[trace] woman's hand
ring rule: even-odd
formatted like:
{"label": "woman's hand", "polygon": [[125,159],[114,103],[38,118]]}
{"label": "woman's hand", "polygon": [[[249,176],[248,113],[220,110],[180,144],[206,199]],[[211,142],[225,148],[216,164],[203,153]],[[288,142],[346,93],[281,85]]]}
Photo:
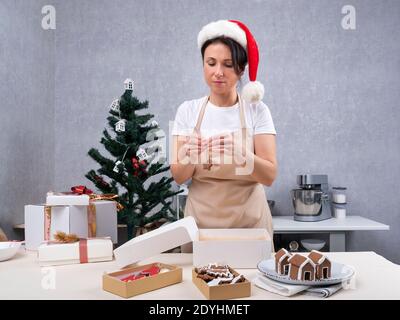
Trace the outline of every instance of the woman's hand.
{"label": "woman's hand", "polygon": [[178,151],[178,162],[182,164],[198,164],[202,163],[203,158],[207,159],[205,154],[207,149],[207,144],[208,140],[195,133],[190,136],[184,137],[185,141],[181,146]]}
{"label": "woman's hand", "polygon": [[211,164],[236,164],[242,166],[249,160],[251,153],[251,147],[249,143],[243,144],[242,138],[240,134],[232,133],[227,133],[221,134],[209,138],[208,147],[209,156]]}

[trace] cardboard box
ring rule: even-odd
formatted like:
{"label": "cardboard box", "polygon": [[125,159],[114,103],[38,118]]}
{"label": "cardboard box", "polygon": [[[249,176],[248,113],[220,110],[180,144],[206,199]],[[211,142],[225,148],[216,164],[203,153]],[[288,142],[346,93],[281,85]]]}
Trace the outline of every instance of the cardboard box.
{"label": "cardboard box", "polygon": [[196,238],[193,243],[193,264],[196,266],[206,265],[211,262],[223,263],[235,268],[257,268],[258,263],[263,260],[270,258],[271,254],[272,246],[270,235],[266,229],[199,229]]}
{"label": "cardboard box", "polygon": [[89,195],[85,194],[80,195],[70,192],[48,192],[46,198],[46,205],[53,206],[61,206],[59,205],[66,206],[72,205],[75,206],[85,206],[89,205],[89,201],[90,199]]}
{"label": "cardboard box", "polygon": [[[44,266],[51,266],[73,264],[80,264],[80,253],[79,242],[75,242],[73,243],[62,243],[56,244],[52,243],[48,244],[41,244],[38,248],[38,255],[39,265]],[[88,263],[107,261],[111,261],[113,258],[113,245],[111,239],[87,239],[87,253]]]}
{"label": "cardboard box", "polygon": [[[251,283],[247,279],[243,282],[232,284],[222,284],[214,286],[210,286],[203,279],[197,278],[197,274],[195,270],[196,269],[192,269],[192,281],[207,299],[214,300],[219,300],[239,298],[249,297],[251,294]],[[229,268],[230,272],[236,276],[240,274],[231,268]]]}
{"label": "cardboard box", "polygon": [[[151,291],[182,282],[182,268],[176,266],[159,263],[152,263],[146,265],[128,268],[123,270],[103,275],[103,290],[107,291],[125,298],[129,298],[137,295]],[[123,281],[120,279],[134,272],[143,270],[150,267],[155,264],[158,264],[160,268],[165,268],[170,269],[170,271],[128,282]]]}
{"label": "cardboard box", "polygon": [[[73,233],[82,238],[88,238],[88,227],[87,206],[51,206],[50,240],[54,240],[54,233],[61,231],[68,233]],[[25,235],[26,249],[31,250],[36,250],[45,239],[45,205],[25,205]],[[111,237],[113,244],[118,242],[117,216],[116,203],[112,201],[94,201],[96,208],[96,237]]]}
{"label": "cardboard box", "polygon": [[141,260],[158,254],[189,242],[193,242],[193,263],[195,266],[207,264],[211,262],[215,262],[227,264],[233,268],[256,268],[259,262],[270,257],[272,245],[271,239],[266,229],[198,229],[195,221],[193,217],[187,217],[182,219],[141,235],[127,242],[118,248],[114,250],[117,265],[122,268],[130,264],[136,263]]}

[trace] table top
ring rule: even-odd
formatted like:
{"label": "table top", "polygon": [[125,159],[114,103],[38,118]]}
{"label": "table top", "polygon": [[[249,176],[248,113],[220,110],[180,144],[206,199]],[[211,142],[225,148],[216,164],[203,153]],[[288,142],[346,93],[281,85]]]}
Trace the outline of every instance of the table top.
{"label": "table top", "polygon": [[375,221],[370,219],[359,216],[348,216],[344,219],[333,218],[321,221],[315,222],[302,222],[293,220],[293,215],[289,216],[273,216],[273,222],[274,232],[306,231],[339,231],[384,230],[388,230],[391,228],[389,226]]}
{"label": "table top", "polygon": [[[11,260],[0,262],[0,299],[49,299],[53,300],[62,299],[125,299],[118,296],[102,290],[102,274],[119,270],[115,261],[95,263],[69,265],[53,267],[40,267],[37,262],[37,253],[22,250]],[[356,275],[348,289],[343,289],[327,299],[400,299],[400,293],[400,282],[400,266],[393,263],[373,252],[336,252],[325,254],[333,261],[353,266],[356,271]],[[162,254],[142,261],[139,265],[155,262],[161,262],[180,266],[183,270],[183,282],[130,298],[135,299],[162,300],[166,299],[189,300],[193,299],[200,300],[206,299],[191,281],[192,254],[173,253],[175,254]],[[322,299],[301,294],[290,297],[285,297],[260,289],[252,284],[252,296],[248,298],[257,300],[269,299]],[[237,269],[240,273],[247,277],[250,281],[258,275],[257,269]]]}

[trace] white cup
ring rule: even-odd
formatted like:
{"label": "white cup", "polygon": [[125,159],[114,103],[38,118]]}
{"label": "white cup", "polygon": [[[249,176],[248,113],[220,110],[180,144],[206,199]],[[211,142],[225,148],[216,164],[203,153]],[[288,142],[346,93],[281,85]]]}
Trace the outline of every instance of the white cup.
{"label": "white cup", "polygon": [[340,219],[345,219],[346,217],[346,205],[340,204],[335,204],[334,202],[333,207],[333,213],[335,218]]}

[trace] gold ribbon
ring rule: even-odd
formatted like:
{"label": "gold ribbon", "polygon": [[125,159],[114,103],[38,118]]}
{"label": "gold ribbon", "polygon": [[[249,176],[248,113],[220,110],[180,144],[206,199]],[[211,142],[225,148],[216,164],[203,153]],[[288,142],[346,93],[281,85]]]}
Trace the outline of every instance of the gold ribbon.
{"label": "gold ribbon", "polygon": [[114,194],[101,194],[103,195],[97,194],[90,194],[89,197],[90,197],[90,201],[95,201],[99,200],[112,201],[116,202],[118,212],[119,211],[123,209],[125,207],[116,200],[115,199],[119,197],[118,195]]}
{"label": "gold ribbon", "polygon": [[119,211],[123,209],[124,207],[115,199],[119,197],[119,196],[115,194],[90,194],[89,197],[90,198],[90,202],[87,208],[88,226],[88,236],[91,237],[96,237],[97,228],[96,219],[96,207],[94,203],[92,202],[97,201],[114,201],[116,204],[118,212]]}
{"label": "gold ribbon", "polygon": [[51,221],[51,207],[49,206],[45,206],[44,209],[44,239],[45,241],[49,241],[50,239]]}
{"label": "gold ribbon", "polygon": [[96,235],[97,230],[96,217],[96,207],[94,203],[89,203],[88,207],[87,208],[88,229],[88,236],[91,237],[95,237]]}

